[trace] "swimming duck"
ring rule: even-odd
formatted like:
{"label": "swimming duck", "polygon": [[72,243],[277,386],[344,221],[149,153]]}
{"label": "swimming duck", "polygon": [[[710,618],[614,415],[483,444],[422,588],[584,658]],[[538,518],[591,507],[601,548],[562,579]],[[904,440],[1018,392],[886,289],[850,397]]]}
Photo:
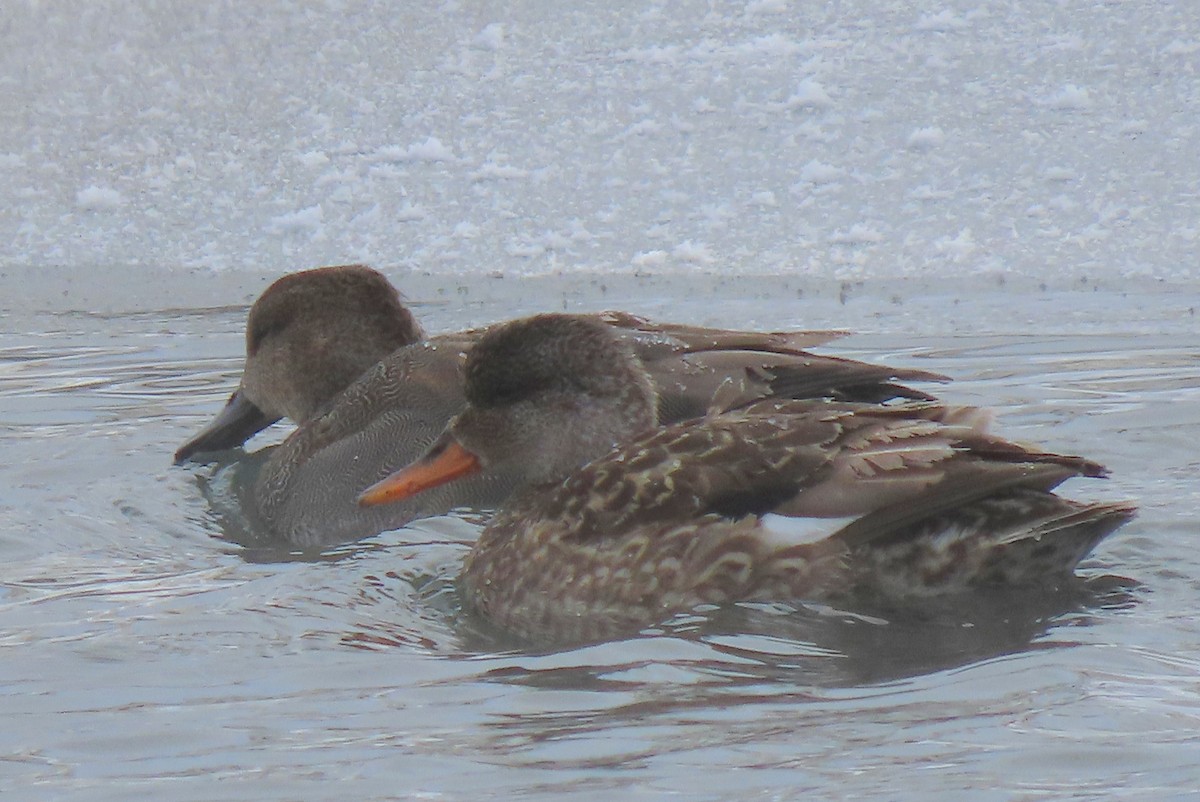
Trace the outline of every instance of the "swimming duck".
{"label": "swimming duck", "polygon": [[[220,414],[174,454],[178,464],[201,454],[235,447],[281,418],[291,418],[299,427],[271,452],[253,482],[246,511],[261,530],[298,546],[312,546],[351,540],[461,507],[493,509],[514,487],[510,475],[492,471],[387,508],[363,509],[354,503],[360,489],[419,457],[465,403],[461,374],[465,350],[481,336],[478,330],[427,337],[397,291],[383,275],[362,264],[319,268],[286,275],[268,287],[249,310],[245,361],[240,384]],[[658,421],[670,422],[702,415],[714,399],[727,404],[771,396],[847,398],[870,401],[931,396],[893,381],[944,381],[942,376],[811,354],[802,349],[839,335],[831,332],[757,333],[653,323],[631,314],[612,312],[590,316],[635,351],[656,385]]]}
{"label": "swimming duck", "polygon": [[465,561],[459,584],[466,603],[506,630],[527,638],[556,640],[605,637],[658,622],[700,604],[749,601],[877,599],[896,600],[960,592],[977,585],[1047,583],[1063,579],[1096,544],[1135,514],[1129,503],[1076,503],[1051,491],[1071,476],[1105,476],[1105,468],[1087,459],[1042,452],[986,433],[987,415],[976,409],[921,401],[888,406],[831,401],[760,400],[661,428],[657,423],[655,384],[629,345],[593,319],[567,315],[544,315],[495,326],[470,350],[465,367],[466,408],[454,418],[424,458],[364,491],[359,503],[379,506],[483,471],[504,472],[520,488],[488,524]]}

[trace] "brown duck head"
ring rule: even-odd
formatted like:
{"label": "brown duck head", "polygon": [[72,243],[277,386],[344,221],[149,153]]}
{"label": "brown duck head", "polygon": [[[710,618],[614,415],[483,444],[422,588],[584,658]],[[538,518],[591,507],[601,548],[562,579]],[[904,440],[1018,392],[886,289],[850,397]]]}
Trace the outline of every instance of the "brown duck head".
{"label": "brown duck head", "polygon": [[593,317],[558,314],[546,314],[494,326],[470,349],[465,368],[466,409],[453,419],[426,456],[368,489],[360,498],[360,504],[373,505],[406,498],[418,492],[482,470],[502,471],[511,475],[519,487],[558,481],[580,466],[610,450],[616,444],[650,429],[656,424],[656,392],[648,373],[629,345],[617,337],[613,330]]}
{"label": "brown duck head", "polygon": [[368,369],[396,349],[423,339],[422,330],[396,290],[381,273],[360,264],[319,268],[286,275],[270,285],[249,310],[246,333],[246,355],[240,384],[220,413],[203,430],[180,447],[175,454],[176,465],[198,453],[222,450],[238,446],[262,429],[285,417],[302,424]]}

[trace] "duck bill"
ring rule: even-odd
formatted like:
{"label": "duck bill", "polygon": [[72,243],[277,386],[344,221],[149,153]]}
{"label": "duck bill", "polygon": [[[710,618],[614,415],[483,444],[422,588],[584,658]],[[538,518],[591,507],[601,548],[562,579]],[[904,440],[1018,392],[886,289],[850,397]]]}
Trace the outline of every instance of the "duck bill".
{"label": "duck bill", "polygon": [[478,457],[464,448],[448,434],[444,434],[422,458],[371,486],[359,496],[358,503],[362,506],[373,506],[409,498],[425,490],[445,484],[461,477],[479,472],[481,467]]}
{"label": "duck bill", "polygon": [[177,466],[198,453],[224,450],[241,445],[255,434],[278,420],[278,416],[272,417],[264,413],[254,404],[246,399],[240,390],[233,393],[224,408],[202,431],[182,445],[175,453],[174,462]]}

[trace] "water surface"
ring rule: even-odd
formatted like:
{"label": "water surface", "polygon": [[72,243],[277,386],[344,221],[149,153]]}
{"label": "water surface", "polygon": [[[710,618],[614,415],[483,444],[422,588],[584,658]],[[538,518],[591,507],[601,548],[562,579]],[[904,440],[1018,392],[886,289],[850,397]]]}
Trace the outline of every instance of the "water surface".
{"label": "water surface", "polygon": [[863,331],[820,350],[947,373],[956,383],[938,391],[951,400],[997,407],[1003,433],[1105,461],[1114,473],[1108,482],[1072,481],[1065,491],[1080,498],[1137,499],[1142,513],[1083,564],[1078,585],[1042,592],[980,594],[970,602],[869,616],[802,604],[752,605],[687,614],[632,638],[561,650],[523,648],[460,616],[452,579],[478,524],[444,517],[318,553],[243,547],[226,516],[209,503],[228,466],[171,467],[172,450],[217,410],[237,380],[245,306],[138,309],[97,314],[52,307],[10,312],[0,348],[0,689],[0,778],[7,799],[367,799],[610,798],[615,791],[646,799],[941,798],[1177,798],[1200,787],[1195,733],[1200,730],[1199,513],[1200,353],[1186,298],[1074,292],[1009,296],[1001,289],[956,297],[807,298],[743,284],[714,304],[715,284],[693,294],[634,281],[549,294],[544,285],[441,292],[422,284],[408,291],[435,332],[541,308],[625,307],[667,318],[722,325],[838,327]]}

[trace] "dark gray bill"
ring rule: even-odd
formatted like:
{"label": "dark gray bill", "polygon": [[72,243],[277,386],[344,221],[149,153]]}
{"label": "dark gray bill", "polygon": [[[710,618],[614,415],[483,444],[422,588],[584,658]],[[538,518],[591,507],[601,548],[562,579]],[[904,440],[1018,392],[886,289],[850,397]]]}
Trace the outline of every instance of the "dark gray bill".
{"label": "dark gray bill", "polygon": [[175,453],[173,462],[177,465],[187,460],[197,453],[219,451],[235,447],[242,444],[256,433],[279,420],[279,416],[269,417],[243,396],[239,390],[233,393],[223,410],[200,432],[184,444]]}

